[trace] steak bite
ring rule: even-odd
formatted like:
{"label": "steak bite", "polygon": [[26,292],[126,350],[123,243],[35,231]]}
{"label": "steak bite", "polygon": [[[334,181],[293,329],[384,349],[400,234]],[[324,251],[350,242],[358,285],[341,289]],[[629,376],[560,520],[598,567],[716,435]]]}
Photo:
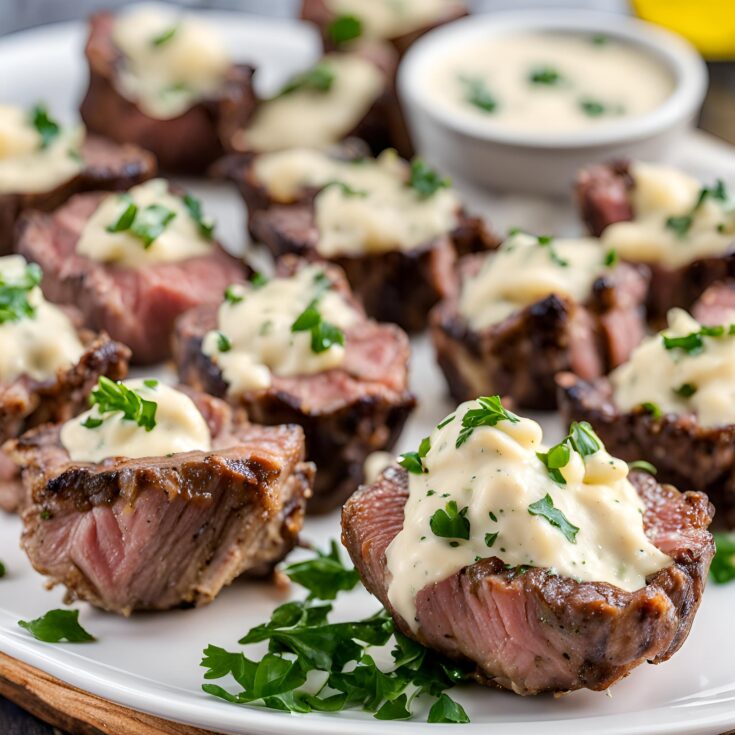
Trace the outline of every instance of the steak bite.
{"label": "steak bite", "polygon": [[43,285],[44,292],[53,302],[77,305],[88,328],[105,331],[131,348],[135,364],[151,364],[170,356],[170,340],[175,318],[191,307],[218,302],[225,287],[243,278],[246,270],[241,262],[226,253],[213,238],[214,223],[203,214],[199,200],[171,189],[163,179],[154,179],[120,196],[107,196],[97,193],[79,195],[52,214],[30,213],[24,216],[19,226],[18,249],[25,257],[40,264],[46,275]]}
{"label": "steak bite", "polygon": [[463,258],[459,268],[461,282],[458,292],[441,302],[430,314],[430,330],[440,366],[446,378],[451,396],[459,402],[480,394],[496,392],[511,399],[515,405],[541,410],[556,407],[555,374],[561,371],[571,371],[590,380],[604,374],[625,360],[646,333],[643,309],[647,282],[645,268],[618,263],[593,240],[560,240],[515,233],[493,254]]}
{"label": "steak bite", "polygon": [[307,457],[318,465],[311,510],[320,512],[332,509],[345,500],[363,480],[363,464],[371,452],[393,448],[416,401],[408,389],[409,344],[405,334],[397,326],[369,321],[353,298],[342,272],[334,266],[309,264],[290,257],[280,261],[275,279],[265,284],[257,281],[249,287],[230,287],[219,309],[207,305],[181,316],[175,330],[174,353],[181,381],[244,408],[252,420],[268,425],[284,423],[299,423],[305,431]]}
{"label": "steak bite", "polygon": [[232,129],[245,124],[256,104],[252,86],[253,67],[231,63],[222,41],[204,20],[171,9],[143,7],[123,11],[116,15],[109,12],[101,12],[91,16],[89,37],[85,49],[90,75],[88,89],[80,107],[81,116],[88,128],[120,143],[134,143],[154,153],[163,169],[175,173],[200,174],[224,152],[222,140]]}
{"label": "steak bite", "polygon": [[664,323],[667,311],[673,307],[689,308],[713,282],[735,277],[735,215],[729,206],[730,197],[721,179],[712,185],[703,185],[696,179],[680,171],[663,166],[640,163],[618,163],[606,166],[597,166],[580,173],[577,184],[577,198],[582,217],[593,234],[601,236],[604,246],[615,249],[623,260],[634,263],[644,263],[650,268],[651,278],[647,305],[650,319],[659,327]]}
{"label": "steak bite", "polygon": [[22,211],[30,209],[49,211],[59,206],[75,193],[93,190],[119,190],[128,188],[153,176],[156,172],[156,162],[151,154],[133,145],[120,145],[94,135],[87,135],[82,126],[63,127],[51,117],[44,105],[37,105],[31,110],[0,104],[0,255],[10,252],[13,246],[15,225]]}
{"label": "steak bite", "polygon": [[735,380],[735,333],[728,322],[703,327],[682,310],[671,310],[667,330],[645,340],[632,354],[629,361],[616,369],[609,377],[590,381],[567,374],[558,376],[560,409],[565,418],[590,421],[612,452],[628,461],[645,460],[655,466],[659,480],[707,493],[717,508],[718,518],[735,528],[735,412],[732,397]]}
{"label": "steak bite", "polygon": [[342,539],[367,588],[386,606],[402,633],[450,658],[476,663],[475,679],[481,684],[509,689],[523,695],[580,689],[605,690],[643,662],[660,663],[671,657],[685,641],[700,602],[715,544],[707,528],[714,512],[705,495],[658,484],[649,474],[629,471],[624,463],[610,456],[588,424],[573,424],[567,437],[552,449],[542,446],[539,424],[504,411],[497,396],[462,405],[438,426],[416,454],[403,456],[404,469],[395,466],[385,470],[377,482],[357,492],[343,508]]}
{"label": "steak bite", "polygon": [[431,30],[468,14],[466,4],[458,0],[416,0],[398,5],[390,0],[373,0],[369,3],[359,0],[303,0],[301,7],[301,18],[316,24],[321,34],[325,50],[348,47],[359,39],[370,39],[390,42],[401,55],[421,36]]}
{"label": "steak bite", "polygon": [[265,427],[248,424],[240,414],[232,414],[224,402],[202,394],[187,394],[151,380],[122,383],[102,382],[92,394],[95,406],[84,415],[61,426],[45,425],[10,443],[10,455],[21,465],[24,483],[32,501],[23,514],[23,546],[36,570],[67,587],[67,600],[82,599],[104,609],[126,615],[138,610],[163,610],[178,606],[206,604],[240,574],[266,574],[293,546],[303,521],[304,502],[309,495],[314,466],[303,462],[303,432],[296,426]]}
{"label": "steak bite", "polygon": [[[39,287],[41,273],[37,267],[27,265],[21,256],[0,257],[0,444],[41,423],[64,421],[84,410],[88,393],[102,374],[117,380],[125,376],[130,353],[126,347],[109,339],[104,333],[98,335],[83,329],[77,330],[73,313],[67,313],[44,300]],[[16,465],[0,450],[0,509],[13,512],[24,502]]]}

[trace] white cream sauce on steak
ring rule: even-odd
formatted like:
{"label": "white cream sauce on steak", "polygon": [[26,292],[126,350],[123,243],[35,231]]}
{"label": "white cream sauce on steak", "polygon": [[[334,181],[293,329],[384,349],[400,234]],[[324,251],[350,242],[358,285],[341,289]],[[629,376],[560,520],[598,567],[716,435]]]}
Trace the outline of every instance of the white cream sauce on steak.
{"label": "white cream sauce on steak", "polygon": [[[209,451],[212,446],[211,434],[206,421],[190,397],[184,393],[153,379],[128,380],[115,383],[103,378],[93,393],[93,400],[98,391],[102,391],[102,397],[91,409],[65,423],[60,431],[60,440],[73,462],[100,462],[109,457],[124,457],[128,458],[159,457],[189,451]],[[105,398],[110,395],[117,398],[114,403]]]}
{"label": "white cream sauce on steak", "polygon": [[0,258],[0,381],[9,382],[23,375],[41,381],[54,377],[59,369],[67,368],[79,361],[84,349],[69,318],[61,309],[45,300],[39,286],[41,273],[37,266],[29,266],[21,255],[12,255]]}
{"label": "white cream sauce on steak", "polygon": [[735,247],[735,205],[723,182],[718,181],[711,185],[704,185],[695,178],[679,170],[666,166],[634,162],[629,170],[635,184],[629,194],[634,214],[634,220],[614,223],[607,227],[602,234],[603,242],[617,250],[622,258],[635,262],[655,263],[674,268],[680,267],[700,258],[723,255]]}
{"label": "white cream sauce on steak", "polygon": [[210,25],[200,18],[178,12],[172,8],[143,6],[121,12],[115,20],[112,33],[113,41],[124,56],[116,79],[121,92],[135,103],[147,116],[159,119],[169,119],[181,115],[203,98],[216,96],[223,84],[226,73],[232,63],[221,39]]}
{"label": "white cream sauce on steak", "polygon": [[369,158],[352,161],[340,160],[319,151],[299,148],[291,150],[257,156],[254,166],[255,177],[277,201],[287,203],[296,199],[306,187],[323,187],[314,199],[314,215],[319,234],[316,250],[326,258],[413,249],[451,231],[457,224],[460,204],[453,190],[444,184],[428,196],[410,184],[412,167],[421,163],[408,164],[392,150],[385,151],[375,159]]}
{"label": "white cream sauce on steak", "polygon": [[403,528],[387,548],[386,557],[391,579],[387,594],[392,605],[411,626],[415,626],[415,597],[420,590],[483,558],[498,557],[510,567],[526,565],[548,569],[550,573],[583,581],[606,582],[629,592],[643,587],[647,576],[673,563],[647,539],[643,525],[643,504],[629,480],[627,464],[610,456],[587,424],[573,424],[565,441],[550,449],[543,444],[542,428],[536,422],[505,411],[496,396],[464,403],[436,427],[415,455],[402,461],[409,471],[409,492]]}

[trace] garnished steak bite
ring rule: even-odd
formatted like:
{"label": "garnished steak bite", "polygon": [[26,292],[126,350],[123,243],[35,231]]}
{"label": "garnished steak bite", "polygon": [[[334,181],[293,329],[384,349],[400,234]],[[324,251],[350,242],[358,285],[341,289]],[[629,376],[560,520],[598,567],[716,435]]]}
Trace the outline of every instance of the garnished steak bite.
{"label": "garnished steak bite", "polygon": [[703,326],[682,310],[676,309],[669,312],[669,325],[664,331],[645,340],[632,354],[629,361],[619,367],[607,377],[589,382],[570,375],[559,376],[559,401],[562,412],[568,419],[588,420],[616,455],[630,461],[641,459],[652,463],[657,469],[660,480],[707,493],[728,525],[735,526],[735,342],[735,327],[728,322]]}
{"label": "garnished steak bite", "polygon": [[200,202],[189,195],[170,189],[166,180],[154,179],[121,195],[86,194],[77,196],[52,214],[30,213],[24,216],[19,226],[18,249],[25,257],[40,264],[46,276],[43,286],[45,296],[58,303],[77,305],[90,328],[104,330],[132,348],[134,363],[145,364],[161,361],[170,355],[170,341],[174,320],[187,309],[203,304],[218,303],[225,286],[241,279],[245,273],[244,265],[225,252],[213,238],[214,223],[203,214]]}
{"label": "garnished steak bite", "polygon": [[506,411],[496,395],[462,404],[423,441],[418,452],[402,456],[404,469],[394,466],[352,497],[343,509],[343,540],[367,588],[382,601],[403,633],[453,659],[474,661],[478,683],[508,688],[519,694],[607,688],[643,662],[660,663],[672,656],[686,639],[701,598],[715,544],[707,529],[714,511],[702,493],[681,493],[641,472],[628,473],[627,465],[609,454],[588,424],[572,424],[565,440],[550,449],[543,445],[540,425]]}
{"label": "garnished steak bite", "polygon": [[634,263],[644,263],[652,270],[648,299],[649,317],[660,326],[671,307],[690,309],[708,285],[735,275],[735,219],[726,187],[720,179],[714,185],[703,185],[696,179],[674,168],[637,162],[594,167],[580,174],[577,185],[577,196],[582,216],[593,234],[600,235],[605,246],[616,250],[622,259]]}
{"label": "garnished steak bite", "polygon": [[497,392],[512,399],[515,405],[533,408],[552,408],[556,405],[555,374],[566,369],[591,380],[623,362],[644,336],[645,324],[643,310],[647,281],[645,269],[617,262],[613,252],[602,250],[594,239],[566,240],[515,232],[495,253],[463,259],[460,265],[460,290],[438,305],[430,315],[431,335],[452,396],[457,400],[466,400],[477,394]]}
{"label": "garnished steak bite", "polygon": [[411,148],[394,89],[394,79],[397,61],[395,53],[383,44],[367,43],[350,53],[325,55],[316,65],[292,77],[275,97],[259,101],[247,124],[233,131],[228,140],[229,148],[236,153],[268,152],[303,147],[324,149],[351,137],[364,139],[374,154],[393,146],[406,155]]}
{"label": "garnished steak bite", "polygon": [[252,420],[265,424],[296,423],[304,427],[308,458],[317,464],[315,491],[309,509],[320,511],[332,509],[350,495],[363,479],[363,463],[370,452],[392,448],[416,402],[408,387],[409,344],[405,334],[396,326],[369,321],[351,294],[342,272],[337,268],[288,258],[279,263],[276,277],[266,283],[261,277],[249,286],[228,287],[221,307],[203,307],[185,314],[178,322],[173,345],[181,381],[217,396],[225,396],[233,405],[244,407]]}
{"label": "garnished steak bite", "polygon": [[325,48],[330,49],[348,46],[359,39],[371,39],[390,42],[400,53],[404,53],[415,40],[428,31],[467,14],[466,4],[458,0],[411,0],[398,3],[393,0],[372,0],[368,2],[361,0],[302,0],[301,17],[316,24],[320,30]]}
{"label": "garnished steak bite", "polygon": [[103,379],[91,394],[93,408],[62,425],[48,425],[35,429],[9,444],[10,455],[22,466],[23,481],[32,500],[23,514],[23,546],[36,570],[67,587],[67,599],[83,599],[101,608],[127,615],[136,610],[162,610],[186,604],[208,603],[238,575],[267,573],[293,546],[302,523],[305,499],[309,496],[314,466],[303,462],[303,432],[296,426],[263,427],[249,424],[238,414],[233,414],[224,403],[207,395],[175,389],[151,379],[116,383]]}
{"label": "garnished steak bite", "polygon": [[[0,257],[0,444],[41,423],[63,421],[84,410],[88,393],[102,374],[117,380],[125,376],[130,353],[126,347],[109,339],[105,334],[95,334],[87,330],[77,330],[73,315],[45,301],[39,286],[43,274],[37,266],[27,264],[20,255]],[[0,509],[13,512],[24,501],[16,465],[0,450]]]}
{"label": "garnished steak bite", "polygon": [[44,106],[40,104],[29,110],[16,106],[0,105],[0,255],[12,250],[16,222],[22,211],[29,209],[48,211],[59,206],[75,193],[92,190],[116,190],[128,188],[153,176],[156,171],[156,162],[151,154],[131,145],[121,146],[94,135],[87,135],[82,125],[64,127],[52,117]]}
{"label": "garnished steak bite", "polygon": [[250,225],[255,238],[265,243],[276,257],[291,253],[334,262],[343,268],[351,285],[369,315],[378,320],[395,322],[411,332],[424,328],[429,308],[451,292],[454,283],[453,266],[456,253],[495,247],[498,242],[479,219],[467,217],[448,181],[418,158],[409,163],[397,157],[394,151],[385,151],[376,159],[347,160],[310,150],[302,149],[256,157],[243,173],[240,183],[248,205],[266,196],[274,205],[253,210]]}
{"label": "garnished steak bite", "polygon": [[90,32],[85,50],[90,72],[89,87],[80,108],[82,118],[89,129],[119,142],[133,142],[155,153],[162,168],[170,172],[200,174],[223,153],[222,139],[248,119],[255,105],[252,83],[253,67],[232,63],[222,41],[206,22],[199,18],[164,7],[138,7],[117,13],[101,12],[90,18]]}

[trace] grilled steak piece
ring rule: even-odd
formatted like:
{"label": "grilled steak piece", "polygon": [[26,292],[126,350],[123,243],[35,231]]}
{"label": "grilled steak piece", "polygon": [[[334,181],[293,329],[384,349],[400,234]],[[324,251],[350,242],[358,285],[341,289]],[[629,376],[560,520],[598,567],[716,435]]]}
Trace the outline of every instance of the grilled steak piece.
{"label": "grilled steak piece", "polygon": [[310,492],[314,466],[303,462],[304,441],[299,426],[263,427],[246,423],[240,416],[233,417],[225,403],[201,394],[192,396],[211,427],[214,449],[139,459],[111,458],[97,464],[72,462],[59,440],[60,426],[45,425],[10,443],[9,453],[23,468],[23,481],[32,501],[22,514],[24,526],[22,544],[35,568],[54,582],[67,586],[67,600],[82,599],[104,609],[126,615],[136,610],[163,610],[186,604],[205,605],[240,574],[265,574],[292,549],[303,521],[304,503]]}
{"label": "grilled steak piece", "polygon": [[70,202],[51,214],[26,213],[19,224],[17,248],[27,259],[38,263],[44,271],[43,291],[47,298],[57,303],[77,305],[88,328],[105,331],[130,347],[136,364],[148,364],[158,362],[170,356],[170,340],[175,318],[190,308],[206,303],[217,303],[228,284],[242,280],[246,272],[241,262],[226,253],[218,244],[214,244],[211,254],[174,262],[152,264],[139,268],[125,267],[102,263],[77,254],[76,246],[84,226],[103,199],[103,194],[76,195]]}
{"label": "grilled steak piece", "polygon": [[644,662],[660,663],[671,657],[685,641],[700,601],[714,549],[712,537],[707,530],[713,511],[705,495],[698,493],[680,493],[672,486],[658,484],[650,475],[634,471],[630,478],[646,507],[644,526],[650,541],[675,560],[673,565],[650,576],[645,587],[630,593],[606,583],[580,582],[550,574],[544,569],[507,569],[499,558],[484,559],[420,591],[416,599],[418,628],[415,634],[389,604],[385,550],[403,526],[408,489],[407,471],[395,467],[387,469],[374,485],[360,489],[343,508],[342,539],[366,587],[388,608],[403,633],[455,660],[468,660],[478,664],[474,677],[481,684],[508,688],[521,695],[582,689],[604,690]]}
{"label": "grilled steak piece", "polygon": [[[410,348],[405,334],[395,325],[377,323],[363,318],[345,334],[345,359],[342,367],[315,374],[289,377],[272,375],[271,387],[229,397],[232,404],[243,406],[252,420],[269,425],[285,423],[301,424],[305,432],[307,458],[317,465],[314,494],[309,504],[309,511],[323,512],[338,507],[363,481],[363,466],[368,455],[375,451],[392,449],[417,401],[408,389],[408,367]],[[229,388],[219,368],[202,350],[202,339],[207,332],[217,328],[217,308],[209,306],[189,311],[178,320],[174,338],[174,354],[181,382],[216,396],[225,397]],[[332,265],[325,270],[336,288],[359,309],[351,296],[343,274]],[[304,266],[304,262],[288,258],[278,265],[278,275],[287,276]]]}
{"label": "grilled steak piece", "polygon": [[85,48],[85,53],[89,67],[89,86],[80,107],[81,117],[89,129],[116,141],[135,143],[155,154],[162,169],[178,174],[200,174],[225,151],[221,140],[232,130],[245,124],[256,104],[252,84],[253,67],[245,65],[232,65],[226,75],[222,89],[217,97],[201,100],[177,117],[163,120],[151,117],[118,90],[117,77],[122,55],[111,37],[116,16],[109,12],[100,12],[90,17],[90,32]]}
{"label": "grilled steak piece", "polygon": [[86,135],[80,151],[85,163],[84,167],[77,176],[46,192],[0,194],[0,256],[13,250],[15,226],[20,215],[24,210],[50,211],[60,206],[76,193],[95,190],[124,190],[149,179],[156,175],[157,165],[153,155],[133,145],[119,145],[95,135]]}
{"label": "grilled steak piece", "polygon": [[658,480],[707,493],[717,509],[717,521],[724,521],[730,527],[735,527],[735,425],[716,427],[702,427],[694,415],[665,414],[657,419],[641,407],[628,412],[621,411],[614,403],[612,386],[605,377],[590,382],[566,373],[558,376],[558,397],[560,410],[565,421],[584,420],[589,422],[603,441],[611,454],[627,461],[646,460],[656,467]]}
{"label": "grilled steak piece", "polygon": [[[651,276],[647,302],[648,319],[658,328],[663,324],[668,310],[673,307],[679,307],[689,310],[706,289],[715,282],[735,278],[735,240],[731,251],[718,256],[703,257],[680,267],[675,268],[656,263],[647,263]],[[635,184],[626,162],[618,162],[608,165],[595,166],[579,174],[576,189],[578,205],[583,219],[591,233],[598,236],[610,225],[616,222],[633,220],[635,216],[629,195]]]}
{"label": "grilled steak piece", "polygon": [[[60,370],[54,378],[46,381],[38,381],[24,375],[9,383],[0,384],[0,443],[18,436],[29,429],[47,422],[63,422],[87,409],[87,396],[102,374],[115,381],[126,377],[130,351],[123,345],[113,341],[105,334],[96,335],[86,330],[81,330],[80,334],[85,350],[78,363],[65,370]],[[11,513],[23,504],[24,494],[20,485],[17,467],[4,452],[0,450],[0,508]]]}
{"label": "grilled steak piece", "polygon": [[695,319],[702,324],[709,325],[727,325],[735,321],[735,281],[716,282],[709,287],[695,303],[692,309],[692,313]]}
{"label": "grilled steak piece", "polygon": [[[455,293],[436,307],[430,315],[430,332],[437,354],[437,360],[446,378],[451,396],[458,402],[474,399],[478,395],[498,394],[509,397],[516,406],[549,410],[556,406],[556,388],[554,377],[558,372],[568,370],[589,379],[603,375],[626,360],[645,334],[643,307],[647,281],[644,269],[621,263],[616,269],[594,281],[589,299],[583,304],[552,294],[512,314],[504,320],[479,331],[474,330],[459,310],[459,294]],[[479,257],[471,256],[461,261],[460,271],[463,278],[476,273],[482,263]]]}

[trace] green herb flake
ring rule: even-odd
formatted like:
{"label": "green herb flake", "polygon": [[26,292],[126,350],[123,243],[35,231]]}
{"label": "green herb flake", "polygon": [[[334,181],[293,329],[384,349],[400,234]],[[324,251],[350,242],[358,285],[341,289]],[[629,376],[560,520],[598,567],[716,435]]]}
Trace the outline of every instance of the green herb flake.
{"label": "green herb flake", "polygon": [[81,423],[81,426],[88,429],[95,429],[100,427],[104,423],[103,419],[94,417],[90,415]]}
{"label": "green herb flake", "polygon": [[450,723],[465,724],[470,722],[469,718],[461,705],[452,699],[443,692],[430,709],[427,720],[430,723]]}
{"label": "green herb flake", "polygon": [[441,189],[451,187],[451,179],[441,176],[437,171],[428,166],[424,160],[416,156],[411,162],[409,179],[407,185],[415,191],[420,199],[428,199]]}
{"label": "green herb flake", "polygon": [[65,640],[71,643],[80,643],[94,641],[94,637],[79,624],[79,610],[55,609],[32,621],[18,620],[18,625],[29,632],[36,639],[44,642],[55,643]]}
{"label": "green herb flake", "polygon": [[484,538],[486,546],[490,548],[493,546],[500,532],[494,532],[492,533],[486,533]]}
{"label": "green herb flake", "polygon": [[713,581],[717,584],[724,584],[730,582],[735,579],[735,534],[731,533],[717,531],[713,533],[716,548],[716,552],[711,563],[710,571],[710,575]]}
{"label": "green herb flake", "polygon": [[325,553],[317,550],[314,558],[309,560],[292,564],[284,568],[284,573],[295,583],[300,585],[309,591],[309,599],[334,600],[340,591],[351,591],[360,581],[359,575],[354,568],[345,567],[340,556],[338,545],[335,541],[331,541],[329,551]]}
{"label": "green herb flake", "polygon": [[733,336],[735,333],[735,325],[731,325],[728,329],[721,325],[715,326],[703,326],[699,331],[690,333],[683,336],[672,336],[662,335],[663,346],[667,350],[674,350],[679,349],[691,356],[695,356],[703,352],[705,346],[704,337],[710,337],[717,338],[725,336]]}
{"label": "green herb flake", "polygon": [[614,248],[610,248],[605,254],[603,262],[606,267],[614,267],[619,261],[619,257],[617,252]]}
{"label": "green herb flake", "polygon": [[335,187],[339,189],[343,196],[350,198],[364,198],[368,196],[368,192],[365,190],[356,189],[344,181],[335,179],[326,183],[323,188],[323,190],[331,187]]}
{"label": "green herb flake", "polygon": [[61,131],[61,126],[52,118],[51,118],[45,105],[41,104],[36,104],[31,111],[31,124],[35,129],[41,138],[41,149],[45,149],[49,147],[59,135]]}
{"label": "green herb flake", "polygon": [[467,441],[476,428],[484,426],[494,426],[501,421],[509,421],[516,424],[521,420],[518,416],[504,408],[498,394],[493,396],[481,396],[477,400],[481,407],[468,410],[463,416],[461,422],[462,427],[457,438],[455,446],[458,448]]}
{"label": "green herb flake", "polygon": [[212,219],[204,215],[202,205],[200,200],[187,193],[183,198],[183,202],[189,214],[196,224],[200,234],[205,240],[211,240],[213,236],[215,225]]}
{"label": "green herb flake", "polygon": [[[425,437],[421,442],[417,452],[408,452],[400,455],[398,461],[399,465],[403,467],[413,474],[421,474],[427,472],[423,465],[422,461],[430,449],[430,437]],[[433,495],[435,491],[428,491]]]}
{"label": "green herb flake", "polygon": [[571,543],[576,543],[576,536],[580,529],[569,522],[562,512],[554,507],[553,501],[550,495],[546,494],[543,498],[535,502],[528,506],[528,511],[530,515],[543,517],[546,520],[553,526],[559,529],[565,537]]}
{"label": "green herb flake", "polygon": [[689,212],[681,215],[671,216],[666,219],[665,226],[676,234],[679,238],[683,239],[687,235],[693,224],[696,213],[708,198],[723,203],[729,202],[729,195],[724,181],[717,179],[715,185],[710,187],[706,186],[702,187],[695,203]]}
{"label": "green herb flake", "polygon": [[579,107],[583,113],[589,117],[599,117],[605,115],[609,110],[607,106],[598,100],[587,98],[579,100]]}
{"label": "green herb flake", "polygon": [[[336,345],[344,346],[344,333],[336,326],[328,322],[324,321],[317,307],[317,302],[321,292],[296,319],[291,326],[291,332],[298,332],[309,331],[311,335],[311,350],[316,354],[321,353]],[[325,278],[328,289],[329,283]]]}
{"label": "green herb flake", "polygon": [[156,379],[144,379],[143,382],[145,387],[149,388],[149,389],[153,390],[157,388],[160,382]]}
{"label": "green herb flake", "polygon": [[144,248],[148,249],[153,243],[164,231],[168,225],[176,216],[175,212],[159,204],[152,204],[139,211],[130,227],[130,232],[143,243]]}
{"label": "green herb flake", "polygon": [[134,221],[138,211],[138,207],[126,193],[119,197],[123,205],[123,209],[117,220],[116,220],[105,228],[108,233],[116,233],[129,230]]}
{"label": "green herb flake", "polygon": [[1,561],[0,562],[0,578],[6,577],[7,571],[5,564]]}
{"label": "green herb flake", "polygon": [[563,77],[558,70],[550,66],[542,66],[532,69],[529,73],[528,80],[531,84],[543,86],[556,86],[563,82]]}
{"label": "green herb flake", "polygon": [[327,35],[335,45],[340,45],[346,43],[360,37],[363,32],[363,25],[361,19],[355,15],[345,14],[337,17],[328,24],[327,29]]}
{"label": "green herb flake", "polygon": [[446,418],[440,423],[438,424],[436,428],[438,429],[442,429],[443,428],[449,424],[456,418],[455,414],[452,414]]}
{"label": "green herb flake", "polygon": [[652,402],[645,402],[641,404],[641,408],[647,413],[654,419],[660,419],[663,414],[661,407],[657,404]]}
{"label": "green herb flake", "polygon": [[231,340],[221,331],[217,333],[217,348],[219,352],[223,353],[231,351],[233,346]]}
{"label": "green herb flake", "polygon": [[568,464],[571,458],[571,452],[576,451],[583,459],[603,449],[603,444],[588,422],[581,422],[572,422],[567,435],[561,442],[551,448],[545,453],[537,452],[537,456],[547,469],[549,475],[557,484],[566,485],[566,480],[560,470]]}
{"label": "green herb flake", "polygon": [[458,78],[465,88],[465,99],[471,105],[487,113],[494,113],[498,107],[498,102],[487,86],[484,80],[476,77],[469,77],[462,75]]}
{"label": "green herb flake", "polygon": [[657,473],[657,468],[651,463],[647,461],[643,460],[638,460],[628,463],[629,472],[635,470],[642,471],[655,476]]}
{"label": "green herb flake", "polygon": [[694,395],[697,391],[697,386],[691,383],[685,383],[673,389],[673,391],[675,394],[684,398],[688,398]]}
{"label": "green herb flake", "polygon": [[445,508],[437,510],[432,516],[430,520],[430,529],[435,536],[443,538],[468,540],[470,536],[470,521],[466,517],[469,508],[466,506],[460,510],[456,501],[452,500],[447,502]]}
{"label": "green herb flake", "polygon": [[225,289],[224,294],[224,301],[231,305],[235,305],[240,303],[244,300],[244,296],[239,294],[231,284]]}
{"label": "green herb flake", "polygon": [[331,89],[336,77],[334,70],[328,63],[323,62],[316,65],[310,69],[294,76],[282,89],[280,95],[286,95],[298,91],[304,91],[320,93],[327,93]]}
{"label": "green herb flake", "polygon": [[91,392],[90,401],[91,406],[97,405],[100,414],[122,412],[124,419],[133,421],[147,431],[151,431],[156,425],[155,419],[157,407],[157,403],[142,398],[135,392],[119,381],[115,382],[104,376],[99,377],[97,387]]}
{"label": "green herb flake", "polygon": [[150,42],[152,46],[157,48],[165,45],[174,38],[179,28],[178,23],[166,29],[159,34],[153,37]]}
{"label": "green herb flake", "polygon": [[34,318],[36,314],[36,309],[29,300],[30,293],[42,282],[42,271],[36,263],[29,263],[25,268],[21,276],[17,278],[10,278],[0,273],[0,324],[19,321],[26,318]]}
{"label": "green herb flake", "polygon": [[250,283],[253,289],[257,290],[261,288],[266,285],[270,280],[263,274],[261,272],[255,271],[250,278]]}
{"label": "green herb flake", "polygon": [[599,46],[603,46],[608,44],[610,40],[609,36],[602,34],[595,34],[590,38],[590,42],[594,45]]}

